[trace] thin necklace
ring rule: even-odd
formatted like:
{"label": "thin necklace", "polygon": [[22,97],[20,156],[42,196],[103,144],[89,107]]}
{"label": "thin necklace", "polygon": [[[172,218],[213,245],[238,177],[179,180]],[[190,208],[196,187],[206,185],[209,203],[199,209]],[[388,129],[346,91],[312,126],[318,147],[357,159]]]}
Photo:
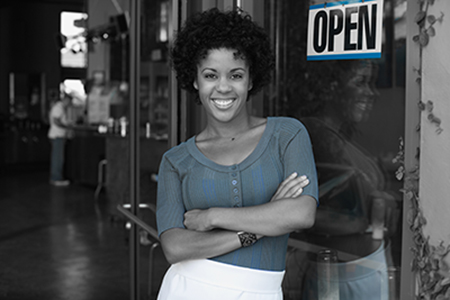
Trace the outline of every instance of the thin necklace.
{"label": "thin necklace", "polygon": [[[236,133],[236,135],[232,137],[224,137],[222,138],[230,139],[230,141],[235,141],[236,138],[244,132],[245,131],[241,131],[241,132]],[[252,127],[248,128],[251,129],[251,128]]]}
{"label": "thin necklace", "polygon": [[[237,133],[236,134],[234,137],[227,137],[231,140],[229,141],[235,141],[235,140],[237,137],[238,136],[245,132],[246,130],[242,130],[244,131],[241,131]],[[250,125],[247,130],[250,130],[254,127],[256,126],[254,125]]]}

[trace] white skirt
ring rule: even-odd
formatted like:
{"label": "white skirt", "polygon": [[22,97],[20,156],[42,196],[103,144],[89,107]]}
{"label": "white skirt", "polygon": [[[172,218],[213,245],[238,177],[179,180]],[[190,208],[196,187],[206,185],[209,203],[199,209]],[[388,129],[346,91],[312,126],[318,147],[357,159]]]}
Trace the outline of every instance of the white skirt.
{"label": "white skirt", "polygon": [[174,300],[178,299],[189,300],[213,299],[222,300],[283,300],[281,285],[285,271],[272,271],[258,270],[221,263],[205,259],[180,262],[171,266],[165,275],[158,296],[158,300]]}

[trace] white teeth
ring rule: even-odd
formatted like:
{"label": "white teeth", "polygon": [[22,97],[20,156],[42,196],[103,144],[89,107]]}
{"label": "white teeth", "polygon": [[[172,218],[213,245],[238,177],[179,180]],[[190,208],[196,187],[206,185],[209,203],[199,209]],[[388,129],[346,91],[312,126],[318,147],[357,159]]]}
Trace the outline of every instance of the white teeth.
{"label": "white teeth", "polygon": [[361,110],[366,110],[368,106],[368,105],[369,104],[360,102],[355,105],[355,106]]}
{"label": "white teeth", "polygon": [[233,101],[233,99],[213,99],[214,103],[220,106],[226,106],[230,105]]}

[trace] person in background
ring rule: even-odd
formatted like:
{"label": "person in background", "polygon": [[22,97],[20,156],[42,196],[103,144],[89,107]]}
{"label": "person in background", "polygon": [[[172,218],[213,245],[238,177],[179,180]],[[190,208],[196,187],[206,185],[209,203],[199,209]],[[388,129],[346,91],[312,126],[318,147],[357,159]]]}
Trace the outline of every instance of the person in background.
{"label": "person in background", "polygon": [[274,65],[270,41],[267,34],[241,10],[222,12],[215,8],[195,15],[187,21],[177,36],[171,52],[172,61],[180,86],[196,96],[197,103],[203,106],[207,119],[207,125],[200,133],[166,152],[161,162],[158,177],[157,210],[157,224],[163,250],[168,261],[171,265],[164,279],[157,299],[242,299],[261,299],[274,300],[283,298],[281,284],[284,274],[288,238],[290,232],[309,228],[314,224],[318,195],[316,171],[309,135],[302,123],[296,119],[284,117],[263,118],[251,115],[247,109],[247,101],[270,82],[270,75]]}
{"label": "person in background", "polygon": [[71,105],[72,99],[70,95],[64,93],[62,99],[55,102],[50,109],[49,118],[50,128],[49,126],[48,137],[51,142],[50,176],[50,184],[57,186],[67,186],[71,183],[64,178],[65,145],[70,133],[70,126],[67,114],[68,107]]}

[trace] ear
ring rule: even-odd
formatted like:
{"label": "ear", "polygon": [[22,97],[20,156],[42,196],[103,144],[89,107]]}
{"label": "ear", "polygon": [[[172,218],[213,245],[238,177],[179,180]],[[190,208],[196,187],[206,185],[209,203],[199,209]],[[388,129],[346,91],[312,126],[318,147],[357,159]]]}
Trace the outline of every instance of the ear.
{"label": "ear", "polygon": [[250,80],[248,88],[248,92],[249,91],[253,88],[253,84],[251,80]]}
{"label": "ear", "polygon": [[197,90],[198,90],[198,84],[196,78],[193,83],[194,88]]}

